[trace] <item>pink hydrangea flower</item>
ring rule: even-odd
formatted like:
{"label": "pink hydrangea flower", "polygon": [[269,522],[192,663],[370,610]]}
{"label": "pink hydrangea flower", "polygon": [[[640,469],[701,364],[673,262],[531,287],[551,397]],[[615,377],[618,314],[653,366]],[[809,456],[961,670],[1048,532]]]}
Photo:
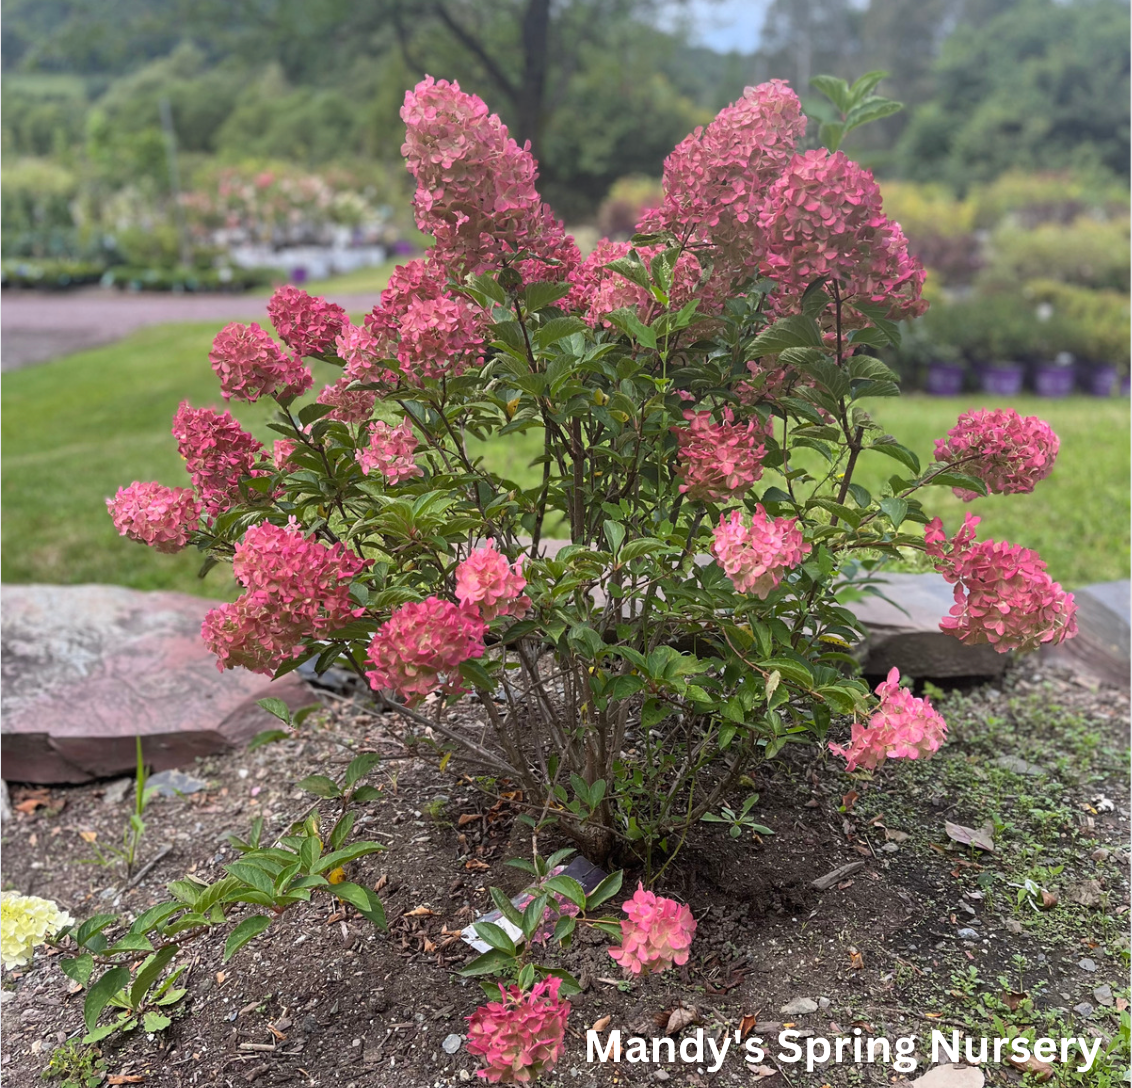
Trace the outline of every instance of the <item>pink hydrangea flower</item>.
{"label": "pink hydrangea flower", "polygon": [[506,989],[500,984],[500,1001],[481,1006],[469,1018],[467,1050],[484,1058],[485,1067],[476,1074],[490,1083],[528,1084],[541,1074],[551,1071],[562,1053],[567,1019],[571,1010],[570,1002],[559,999],[560,977],[547,977],[524,994],[516,985]]}
{"label": "pink hydrangea flower", "polygon": [[304,536],[296,520],[292,517],[285,527],[265,522],[250,527],[235,548],[232,571],[246,591],[238,600],[207,613],[201,635],[218,660],[218,669],[241,665],[258,672],[270,673],[296,654],[305,640],[330,634],[364,613],[350,595],[350,580],[369,564],[340,543],[330,546]]}
{"label": "pink hydrangea flower", "polygon": [[336,350],[339,358],[345,363],[344,376],[350,380],[366,383],[387,383],[393,375],[383,362],[385,345],[366,328],[347,323],[336,339]]}
{"label": "pink hydrangea flower", "polygon": [[373,668],[366,673],[374,689],[391,689],[412,705],[438,689],[449,695],[464,691],[458,669],[462,661],[483,656],[485,623],[474,609],[429,597],[425,601],[407,603],[394,610],[390,618],[375,634],[368,650],[368,659]]}
{"label": "pink hydrangea flower", "polygon": [[358,389],[349,389],[351,378],[344,376],[336,382],[325,387],[317,397],[317,403],[332,406],[333,410],[327,414],[327,418],[347,423],[363,423],[371,417],[376,401],[376,390]]}
{"label": "pink hydrangea flower", "polygon": [[766,453],[765,445],[757,441],[768,432],[762,422],[752,419],[745,425],[734,423],[734,413],[729,408],[724,410],[724,422],[714,423],[710,411],[696,412],[689,410],[683,413],[690,426],[671,428],[678,441],[678,471],[683,481],[678,488],[690,499],[701,502],[714,502],[740,498],[762,475],[762,459]]}
{"label": "pink hydrangea flower", "polygon": [[160,552],[174,553],[185,547],[200,518],[202,507],[191,489],[165,487],[155,482],[135,482],[128,487],[120,488],[115,496],[105,500],[119,534],[147,545]]}
{"label": "pink hydrangea flower", "polygon": [[323,298],[313,296],[297,287],[286,285],[277,289],[268,304],[268,313],[274,327],[286,344],[300,356],[318,356],[330,352],[335,346],[336,339],[348,323],[348,319],[342,307]]}
{"label": "pink hydrangea flower", "polygon": [[901,688],[899,670],[893,667],[885,680],[875,689],[881,704],[866,726],[855,720],[852,726],[851,742],[847,747],[829,743],[831,752],[847,759],[847,771],[852,772],[859,767],[872,770],[887,759],[913,759],[930,757],[946,740],[947,724],[926,698],[915,698],[909,690]]}
{"label": "pink hydrangea flower", "polygon": [[697,925],[690,908],[671,899],[656,896],[639,884],[637,892],[621,906],[629,917],[620,923],[622,932],[622,945],[608,949],[612,958],[633,975],[658,973],[676,965],[683,965],[688,961],[690,947]]}
{"label": "pink hydrangea flower", "polygon": [[396,428],[382,421],[374,422],[369,446],[355,450],[355,457],[363,472],[368,475],[377,469],[390,483],[395,485],[411,478],[423,476],[425,472],[413,460],[418,443],[409,420],[406,416]]}
{"label": "pink hydrangea flower", "polygon": [[418,227],[436,238],[435,253],[440,260],[466,274],[500,266],[519,250],[530,250],[537,257],[516,263],[523,280],[564,278],[579,260],[578,249],[534,189],[538,169],[527,145],[520,149],[500,120],[479,97],[461,91],[458,84],[427,77],[406,93],[401,115],[406,124],[406,141],[401,150],[418,185],[413,202]]}
{"label": "pink hydrangea flower", "polygon": [[180,405],[174,417],[172,432],[178,443],[178,448],[199,495],[203,510],[213,517],[240,502],[240,478],[263,474],[252,467],[263,446],[241,428],[229,412],[219,413],[212,409],[193,409],[186,400]]}
{"label": "pink hydrangea flower", "polygon": [[380,304],[364,320],[366,330],[386,357],[396,357],[402,374],[411,385],[421,386],[424,380],[459,376],[466,368],[481,363],[486,316],[464,296],[449,292],[445,269],[433,255],[426,259],[411,262],[395,270],[381,296]]}
{"label": "pink hydrangea flower", "polygon": [[209,356],[210,364],[220,380],[223,395],[227,400],[233,396],[252,403],[262,396],[274,394],[278,389],[285,389],[292,395],[299,395],[311,386],[313,377],[307,368],[284,353],[268,333],[255,323],[249,325],[230,323],[216,335]]}
{"label": "pink hydrangea flower", "polygon": [[[991,410],[984,409],[963,413],[946,438],[935,440],[936,460],[952,464],[961,471],[982,480],[991,494],[1031,493],[1036,485],[1051,474],[1059,447],[1059,439],[1048,424],[1036,417],[1021,418],[1015,410],[1007,408]],[[953,488],[954,494],[964,501],[971,501],[979,497],[979,493],[962,488]]]}
{"label": "pink hydrangea flower", "polygon": [[938,517],[925,528],[926,551],[946,580],[954,586],[955,603],[939,626],[966,644],[990,643],[998,652],[1037,650],[1044,643],[1059,643],[1077,634],[1075,598],[1049,577],[1045,563],[1034,551],[1004,542],[986,541],[975,543],[976,528],[981,519],[967,513],[964,525],[949,542]]}
{"label": "pink hydrangea flower", "polygon": [[519,557],[513,567],[496,550],[494,541],[489,541],[487,545],[472,552],[456,569],[456,598],[464,605],[479,605],[484,620],[489,622],[498,616],[507,615],[521,618],[531,606],[530,598],[521,594],[527,583],[521,572],[523,557]]}
{"label": "pink hydrangea flower", "polygon": [[275,439],[273,446],[273,452],[272,459],[276,469],[281,471],[288,463],[297,446],[297,442],[293,440],[283,439]]}
{"label": "pink hydrangea flower", "polygon": [[815,280],[823,276],[839,282],[843,298],[888,304],[888,316],[895,320],[919,315],[927,308],[921,297],[924,274],[919,262],[908,254],[906,241],[899,227],[883,215],[880,191],[870,171],[838,152],[816,149],[794,156],[770,187],[757,222],[763,238],[763,273],[778,283],[779,295],[794,300]]}
{"label": "pink hydrangea flower", "polygon": [[739,510],[733,510],[729,517],[723,514],[714,532],[712,552],[730,578],[738,592],[752,594],[764,599],[776,587],[787,572],[801,563],[804,556],[813,549],[804,540],[796,519],[771,518],[759,502],[749,526],[744,524]]}

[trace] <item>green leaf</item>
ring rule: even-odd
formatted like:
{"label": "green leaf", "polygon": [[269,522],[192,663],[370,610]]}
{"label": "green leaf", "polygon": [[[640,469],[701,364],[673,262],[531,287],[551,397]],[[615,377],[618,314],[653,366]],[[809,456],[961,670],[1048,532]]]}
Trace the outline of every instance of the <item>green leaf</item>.
{"label": "green leaf", "polygon": [[895,441],[891,436],[885,436],[875,441],[866,448],[883,454],[898,461],[907,467],[914,473],[918,475],[921,471],[919,458],[914,452]]}
{"label": "green leaf", "polygon": [[119,966],[111,968],[89,987],[84,1003],[83,1012],[84,1024],[88,1032],[92,1031],[101,1013],[111,999],[130,982],[130,973],[127,968]]}
{"label": "green leaf", "polygon": [[506,953],[510,956],[515,956],[517,952],[513,939],[498,925],[492,922],[482,921],[474,924],[474,930],[477,937],[485,942],[493,949]]}
{"label": "green leaf", "polygon": [[650,287],[648,271],[638,256],[627,256],[610,261],[604,267],[621,275],[633,283],[643,288],[647,291]]}
{"label": "green leaf", "polygon": [[306,777],[296,784],[299,789],[325,799],[335,798],[341,795],[341,790],[331,779],[324,775],[315,774]]}
{"label": "green leaf", "polygon": [[227,871],[251,887],[270,895],[274,893],[274,883],[271,877],[260,867],[248,861],[235,861],[224,866]]}
{"label": "green leaf", "polygon": [[881,499],[879,504],[881,509],[889,519],[896,530],[908,515],[908,504],[906,500],[898,497],[891,496]]}
{"label": "green leaf", "polygon": [[344,882],[339,884],[329,886],[329,891],[341,901],[354,907],[364,917],[383,930],[388,929],[383,905],[375,892],[368,888],[351,882]]}
{"label": "green leaf", "polygon": [[253,915],[240,923],[235,927],[226,940],[222,959],[225,963],[246,943],[270,927],[272,919],[267,915]]}
{"label": "green leaf", "polygon": [[383,796],[382,791],[376,787],[364,785],[355,789],[352,795],[352,799],[356,803],[374,801],[380,800]]}
{"label": "green leaf", "polygon": [[349,835],[356,820],[357,814],[353,811],[346,811],[335,824],[328,839],[328,844],[332,851],[338,850]]}
{"label": "green leaf", "polygon": [[621,890],[623,879],[623,871],[618,870],[603,879],[586,897],[585,909],[588,911],[597,907],[617,894]]}
{"label": "green leaf", "polygon": [[384,844],[373,842],[358,842],[347,847],[336,850],[318,859],[313,871],[317,873],[324,873],[364,856],[382,851],[386,848]]}
{"label": "green leaf", "polygon": [[971,491],[983,496],[987,495],[987,490],[985,482],[978,478],[961,472],[948,471],[938,474],[928,481],[931,485],[953,487]]}
{"label": "green leaf", "polygon": [[523,921],[522,914],[502,890],[496,887],[490,887],[490,894],[496,906],[507,920],[517,928],[521,929]]}
{"label": "green leaf", "polygon": [[347,767],[345,775],[345,785],[348,790],[361,779],[370,773],[381,761],[381,756],[375,753],[363,753],[352,760]]}
{"label": "green leaf", "polygon": [[85,945],[90,938],[104,929],[119,918],[117,914],[97,914],[83,922],[73,934],[76,943],[81,946]]}
{"label": "green leaf", "polygon": [[94,963],[93,957],[88,953],[84,953],[76,957],[64,959],[58,962],[62,971],[81,986],[86,986],[93,971]]}
{"label": "green leaf", "polygon": [[256,704],[268,712],[268,713],[289,725],[291,722],[291,712],[289,707],[283,700],[273,697],[269,697],[258,700]]}
{"label": "green leaf", "polygon": [[580,908],[584,908],[586,904],[586,894],[581,884],[575,878],[560,874],[549,879],[543,884],[543,888],[549,891],[558,893]]}
{"label": "green leaf", "polygon": [[302,839],[299,849],[299,856],[301,872],[311,873],[319,862],[321,851],[321,845],[317,837],[313,835],[309,835]]}
{"label": "green leaf", "polygon": [[144,1029],[147,1033],[156,1033],[170,1026],[172,1022],[171,1018],[162,1014],[152,1011],[144,1013],[142,1024]]}
{"label": "green leaf", "polygon": [[271,743],[289,739],[293,735],[289,730],[274,729],[258,732],[247,745],[247,750],[251,751]]}
{"label": "green leaf", "polygon": [[903,103],[880,96],[870,96],[850,110],[846,118],[846,132],[861,126],[887,117],[903,109]]}
{"label": "green leaf", "polygon": [[523,295],[523,304],[528,313],[535,313],[564,297],[570,292],[570,285],[565,283],[537,282],[527,286]]}
{"label": "green leaf", "polygon": [[490,974],[499,974],[510,970],[514,962],[514,955],[494,948],[479,956],[464,968],[455,973],[463,977],[473,977]]}
{"label": "green leaf", "polygon": [[147,937],[140,933],[127,932],[116,943],[106,950],[105,954],[109,955],[129,951],[153,951],[153,945]]}
{"label": "green leaf", "polygon": [[145,995],[167,965],[177,953],[179,947],[175,944],[169,944],[141,963],[129,992],[129,1003],[131,1008],[137,1009]]}
{"label": "green leaf", "polygon": [[459,671],[462,677],[470,682],[477,690],[493,691],[497,685],[495,680],[476,659],[468,659],[460,664]]}
{"label": "green leaf", "polygon": [[822,74],[814,77],[810,80],[810,85],[826,97],[837,109],[841,113],[846,113],[850,107],[849,88],[845,80],[829,75]]}
{"label": "green leaf", "polygon": [[780,320],[757,336],[748,350],[751,356],[756,357],[780,353],[788,348],[795,347],[807,347],[820,348],[824,347],[820,330],[814,318],[801,314],[788,317]]}

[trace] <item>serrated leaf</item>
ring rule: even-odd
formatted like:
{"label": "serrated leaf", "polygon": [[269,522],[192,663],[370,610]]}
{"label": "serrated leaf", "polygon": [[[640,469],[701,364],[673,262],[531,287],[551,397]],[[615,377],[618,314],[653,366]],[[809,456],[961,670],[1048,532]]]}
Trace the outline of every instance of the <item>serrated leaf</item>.
{"label": "serrated leaf", "polygon": [[908,512],[908,504],[905,499],[893,496],[882,498],[879,504],[881,509],[889,519],[895,529],[898,529],[907,516]]}
{"label": "serrated leaf", "polygon": [[376,753],[363,753],[352,760],[347,767],[344,781],[347,789],[351,787],[361,779],[370,773],[381,761],[381,756]]}
{"label": "serrated leaf", "polygon": [[130,982],[130,972],[126,967],[112,967],[89,987],[84,1003],[83,1012],[84,1024],[88,1032],[93,1030],[100,1014],[112,998]]}
{"label": "serrated leaf", "polygon": [[291,712],[287,703],[280,699],[272,697],[257,700],[257,705],[275,717],[287,724],[291,723]]}
{"label": "serrated leaf", "polygon": [[517,951],[513,939],[498,925],[492,922],[483,921],[475,923],[473,928],[477,937],[487,943],[491,948],[505,953],[510,956],[515,956]]}
{"label": "serrated leaf", "polygon": [[172,1023],[172,1018],[153,1011],[147,1011],[143,1017],[143,1029],[149,1033],[155,1033],[165,1029]]}
{"label": "serrated leaf", "polygon": [[253,915],[237,925],[229,935],[225,943],[222,960],[226,963],[242,946],[271,926],[271,918],[266,915]]}
{"label": "serrated leaf", "polygon": [[325,775],[315,774],[306,777],[296,784],[299,789],[325,799],[335,798],[341,795],[340,787]]}
{"label": "serrated leaf", "polygon": [[592,891],[587,894],[585,905],[587,911],[596,908],[617,894],[621,890],[623,879],[623,871],[618,870],[603,879]]}

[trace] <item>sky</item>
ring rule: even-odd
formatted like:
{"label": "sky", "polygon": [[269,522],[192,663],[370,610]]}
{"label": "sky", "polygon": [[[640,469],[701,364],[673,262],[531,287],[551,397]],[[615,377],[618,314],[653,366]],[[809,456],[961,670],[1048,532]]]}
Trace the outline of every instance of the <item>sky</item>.
{"label": "sky", "polygon": [[753,52],[758,46],[761,29],[770,0],[688,0],[686,17],[693,35],[699,42],[720,52],[737,51],[743,53]]}

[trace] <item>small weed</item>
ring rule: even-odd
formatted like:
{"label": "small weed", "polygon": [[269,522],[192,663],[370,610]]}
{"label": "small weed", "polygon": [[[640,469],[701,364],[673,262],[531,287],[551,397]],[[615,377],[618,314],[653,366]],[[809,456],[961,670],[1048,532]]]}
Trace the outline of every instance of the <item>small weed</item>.
{"label": "small weed", "polygon": [[50,1056],[48,1063],[41,1075],[44,1080],[62,1079],[58,1088],[98,1088],[106,1076],[106,1063],[95,1048],[82,1045],[76,1040],[70,1040],[55,1049]]}

